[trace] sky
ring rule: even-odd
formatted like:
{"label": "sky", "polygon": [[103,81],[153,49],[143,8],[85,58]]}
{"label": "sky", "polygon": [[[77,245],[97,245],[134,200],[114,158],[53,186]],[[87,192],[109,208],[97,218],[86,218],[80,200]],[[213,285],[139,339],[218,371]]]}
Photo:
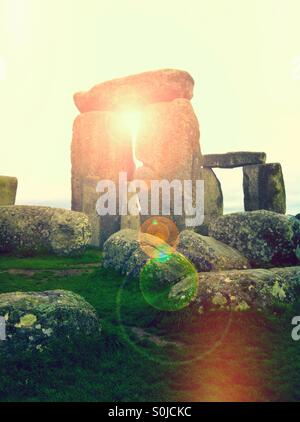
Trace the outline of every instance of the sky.
{"label": "sky", "polygon": [[[99,82],[144,71],[162,68],[175,68],[187,70],[195,80],[193,105],[200,123],[202,152],[207,153],[219,153],[242,150],[265,151],[269,162],[281,162],[287,188],[288,213],[300,213],[300,0],[294,0],[26,0],[0,0],[0,174],[15,176],[19,179],[17,204],[45,204],[68,207],[70,203],[70,149],[73,121],[78,113],[72,99],[74,92],[86,90]],[[242,210],[242,169],[216,171],[223,185],[225,210]]]}

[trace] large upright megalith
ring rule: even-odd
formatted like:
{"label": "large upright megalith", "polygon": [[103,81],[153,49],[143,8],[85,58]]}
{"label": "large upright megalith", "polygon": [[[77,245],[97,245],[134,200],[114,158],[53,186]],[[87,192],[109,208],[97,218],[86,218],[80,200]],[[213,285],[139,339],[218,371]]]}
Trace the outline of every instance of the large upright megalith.
{"label": "large upright megalith", "polygon": [[244,166],[243,169],[244,206],[246,211],[253,211],[262,209],[284,214],[286,213],[286,196],[284,180],[281,165],[278,163],[270,163],[266,164],[261,164]]}
{"label": "large upright megalith", "polygon": [[[81,114],[76,118],[73,127],[72,154],[72,210],[85,212],[89,215],[92,226],[92,244],[96,245],[100,245],[100,225],[103,228],[108,225],[103,222],[111,216],[101,217],[97,215],[96,210],[97,195],[96,190],[97,183],[101,180],[111,180],[117,184],[118,180],[119,172],[126,172],[129,179],[132,177],[134,166],[132,151],[130,134],[129,130],[120,130],[120,124],[115,113],[106,111],[90,111]],[[120,228],[120,217],[117,215],[113,217],[115,227]]]}
{"label": "large upright megalith", "polygon": [[224,207],[223,198],[223,194],[221,184],[215,173],[212,169],[207,167],[202,167],[204,168],[199,168],[197,175],[198,180],[204,180],[204,221],[202,225],[197,228],[197,232],[204,235],[208,235],[208,227],[211,221],[223,215]]}
{"label": "large upright megalith", "polygon": [[[184,181],[194,181],[202,162],[202,158],[199,141],[200,135],[199,124],[190,101],[186,99],[179,98],[169,102],[161,102],[152,104],[144,108],[141,120],[139,134],[137,138],[136,149],[136,157],[143,163],[142,167],[136,169],[134,178],[144,180],[149,188],[152,180],[173,182],[178,181],[183,185]],[[175,198],[171,189],[170,212],[170,217],[176,224],[181,231],[186,228],[186,219],[184,203],[182,203],[182,214],[177,213],[175,209]],[[154,201],[153,192],[149,190],[149,214],[141,217],[143,221],[152,214],[150,207]],[[162,215],[161,198],[160,199],[160,215]],[[163,196],[163,190],[159,193]],[[190,200],[193,201],[192,195]]]}
{"label": "large upright megalith", "polygon": [[0,206],[7,205],[14,205],[15,203],[16,196],[18,183],[17,178],[13,177],[4,176],[0,176]]}

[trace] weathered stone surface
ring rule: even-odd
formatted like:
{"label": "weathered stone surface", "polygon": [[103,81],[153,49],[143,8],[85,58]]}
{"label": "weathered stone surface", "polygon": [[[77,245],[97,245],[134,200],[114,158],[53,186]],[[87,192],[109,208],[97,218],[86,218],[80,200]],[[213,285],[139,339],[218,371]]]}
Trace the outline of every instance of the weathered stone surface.
{"label": "weathered stone surface", "polygon": [[[125,215],[121,216],[121,230],[126,229],[140,230],[140,216],[137,212],[136,216],[135,214],[130,214],[128,211],[127,215]],[[129,201],[133,200],[138,201],[138,197],[137,194],[128,193],[127,199]]]}
{"label": "weathered stone surface", "polygon": [[99,246],[100,238],[100,218],[101,218],[98,214],[96,210],[96,205],[99,195],[96,191],[96,187],[99,180],[97,177],[87,177],[82,180],[82,212],[88,216],[91,227],[91,235],[90,244],[94,246]]}
{"label": "weathered stone surface", "polygon": [[111,268],[120,273],[131,277],[135,277],[139,276],[141,270],[150,258],[156,256],[165,251],[171,251],[171,249],[164,241],[157,237],[149,234],[143,233],[130,229],[125,229],[115,233],[109,237],[104,244],[103,251],[103,266],[106,268]]}
{"label": "weathered stone surface", "polygon": [[138,216],[132,215],[121,216],[121,229],[128,229],[139,230],[140,224],[140,217],[141,216],[137,215]]}
{"label": "weathered stone surface", "polygon": [[291,223],[292,225],[294,235],[293,238],[293,244],[295,245],[296,255],[300,263],[300,220],[296,217],[289,215],[287,217]]}
{"label": "weathered stone surface", "polygon": [[178,253],[174,253],[161,259],[152,259],[148,261],[141,271],[140,278],[140,286],[142,294],[147,302],[157,309],[165,311],[173,311],[185,308],[195,299],[198,287],[198,275],[196,270],[192,264],[182,255]]}
{"label": "weathered stone surface", "polygon": [[248,260],[239,252],[231,247],[211,237],[200,235],[190,230],[186,230],[180,233],[177,247],[177,251],[179,252],[191,261],[195,266],[198,271],[213,271],[231,269],[242,269],[249,268]]}
{"label": "weathered stone surface", "polygon": [[[72,158],[72,210],[77,211],[83,211],[82,194],[83,196],[83,183],[86,177],[98,178],[98,181],[107,179],[118,183],[119,172],[126,172],[129,181],[131,179],[134,169],[134,165],[132,153],[131,136],[129,129],[123,124],[122,119],[117,113],[103,112],[96,111],[79,115],[75,120],[73,128],[73,136],[71,152]],[[89,207],[93,205],[88,204]]]}
{"label": "weathered stone surface", "polygon": [[193,95],[193,90],[194,82],[191,76],[187,72],[173,69],[162,69],[164,70],[150,71],[139,74],[112,80],[96,85],[90,91],[75,93],[74,98],[75,104],[81,113],[96,110],[111,110],[123,108],[129,108],[134,109],[146,104],[165,101],[171,101],[177,98],[184,98],[191,99]]}
{"label": "weathered stone surface", "polygon": [[244,204],[245,211],[251,211],[263,209],[285,214],[286,212],[286,196],[283,175],[281,165],[278,163],[274,163],[270,164],[267,164],[244,166],[243,171]]}
{"label": "weathered stone surface", "polygon": [[263,152],[242,152],[235,152],[220,154],[209,154],[203,156],[204,164],[205,168],[206,167],[233,168],[247,165],[256,164],[264,164],[266,160],[266,154]]}
{"label": "weathered stone surface", "polygon": [[87,216],[81,213],[60,209],[46,207],[32,206],[4,206],[0,208],[0,253],[11,253],[23,256],[30,256],[42,254],[53,254],[61,256],[76,256],[83,253],[90,239],[90,227]]}
{"label": "weathered stone surface", "polygon": [[194,162],[195,159],[202,159],[201,155],[199,141],[200,134],[198,121],[191,104],[188,100],[182,99],[178,99],[171,102],[151,104],[145,108],[141,116],[141,120],[136,145],[136,156],[138,160],[142,161],[144,167],[136,169],[135,178],[139,178],[140,174],[144,175],[148,171],[148,180],[159,180],[163,179],[172,180],[176,179],[183,180],[187,180],[191,179]]}
{"label": "weathered stone surface", "polygon": [[[160,181],[165,180],[170,182],[174,181],[193,180],[196,173],[195,170],[200,167],[202,158],[199,141],[200,134],[198,121],[190,102],[184,99],[179,99],[166,103],[158,103],[147,106],[142,114],[136,145],[136,157],[143,163],[143,167],[137,169],[134,176],[135,179],[144,180],[149,187],[151,180],[156,180]],[[185,215],[175,215],[174,208],[174,199],[171,195],[171,207],[170,218],[174,220],[180,230],[185,228]],[[149,215],[141,216],[141,220],[145,221],[151,214],[149,206]],[[162,215],[161,211],[155,215]],[[151,199],[149,192],[149,205]]]}
{"label": "weathered stone surface", "polygon": [[217,177],[212,169],[203,167],[205,168],[199,168],[195,175],[198,180],[204,180],[204,223],[196,230],[201,234],[208,235],[208,226],[211,221],[215,218],[219,216],[223,215],[223,195],[222,191],[221,184]]}
{"label": "weathered stone surface", "polygon": [[160,258],[164,258],[168,261],[167,256],[177,254],[182,255],[190,261],[198,271],[210,271],[237,268],[248,268],[249,266],[247,259],[243,257],[240,253],[227,245],[223,244],[212,238],[199,235],[190,230],[186,230],[180,233],[177,245],[171,247],[158,237],[136,231],[137,230],[124,229],[114,234],[105,242],[103,250],[103,264],[105,268],[110,268],[129,276],[136,277],[140,275],[140,272],[150,258],[156,257]]}
{"label": "weathered stone surface", "polygon": [[15,203],[17,188],[18,182],[16,178],[14,177],[0,176],[0,206],[7,205],[14,205]]}
{"label": "weathered stone surface", "polygon": [[96,204],[100,194],[96,192],[96,187],[99,180],[97,177],[85,177],[82,182],[82,212],[88,216],[91,227],[91,234],[90,245],[98,247],[102,247],[104,243],[108,238],[111,235],[119,230],[121,225],[121,216],[117,213],[114,215],[108,215],[100,216],[96,209]]}
{"label": "weathered stone surface", "polygon": [[245,257],[249,259],[251,265],[255,267],[267,267],[281,265],[290,265],[297,264],[296,250],[299,245],[294,241],[297,237],[295,232],[296,228],[292,221],[286,216],[269,211],[261,210],[260,211],[244,212],[225,215],[218,218],[209,225],[209,235],[239,250]]}
{"label": "weathered stone surface", "polygon": [[242,311],[250,309],[261,310],[268,308],[277,303],[291,303],[299,296],[300,282],[300,266],[282,268],[260,269],[236,270],[216,272],[199,273],[199,284],[197,301],[200,314],[206,310],[211,310],[230,309],[236,311]]}
{"label": "weathered stone surface", "polygon": [[15,292],[0,295],[0,316],[5,317],[6,327],[6,341],[0,341],[0,360],[5,364],[9,360],[18,361],[35,359],[36,355],[41,355],[46,351],[48,360],[50,355],[57,356],[72,345],[84,340],[90,342],[96,340],[100,333],[100,324],[96,312],[93,307],[80,296],[68,291],[59,290],[39,292]]}

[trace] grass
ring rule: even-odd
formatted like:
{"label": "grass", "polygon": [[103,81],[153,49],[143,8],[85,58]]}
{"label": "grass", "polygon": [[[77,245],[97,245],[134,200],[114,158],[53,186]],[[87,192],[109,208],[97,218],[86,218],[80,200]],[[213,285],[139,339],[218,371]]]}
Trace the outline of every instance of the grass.
{"label": "grass", "polygon": [[188,309],[176,312],[160,312],[146,303],[136,280],[127,280],[112,271],[105,270],[101,265],[101,255],[98,250],[89,249],[81,259],[46,257],[21,259],[12,257],[0,257],[0,292],[49,290],[59,288],[73,291],[81,295],[94,306],[98,313],[102,324],[101,342],[90,350],[67,354],[63,360],[55,364],[40,363],[12,368],[2,368],[0,375],[0,401],[9,401],[177,401],[300,401],[300,344],[291,339],[291,318],[300,312],[300,303],[284,308],[278,308],[267,314],[247,312],[233,314],[221,312],[198,316]]}

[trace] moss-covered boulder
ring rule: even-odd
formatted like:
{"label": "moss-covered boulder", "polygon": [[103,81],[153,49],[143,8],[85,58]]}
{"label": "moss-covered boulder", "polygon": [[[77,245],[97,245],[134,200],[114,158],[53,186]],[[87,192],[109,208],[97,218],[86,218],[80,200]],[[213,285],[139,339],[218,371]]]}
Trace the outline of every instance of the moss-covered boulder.
{"label": "moss-covered boulder", "polygon": [[13,253],[19,256],[32,256],[40,254],[54,254],[60,256],[76,256],[82,254],[88,245],[91,234],[89,221],[87,216],[82,213],[59,209],[46,207],[32,206],[6,206],[0,208],[0,253]]}
{"label": "moss-covered boulder", "polygon": [[180,233],[177,247],[177,251],[181,253],[193,263],[198,271],[213,271],[231,269],[244,269],[249,268],[248,260],[239,252],[235,249],[211,237],[199,235],[191,230],[186,230]]}
{"label": "moss-covered boulder", "polygon": [[198,286],[198,274],[191,262],[178,252],[164,255],[160,257],[149,259],[146,264],[142,269],[140,275],[140,289],[146,301],[155,308],[164,311],[174,311],[182,309],[188,306],[196,297]]}
{"label": "moss-covered boulder", "polygon": [[169,254],[173,252],[172,248],[161,239],[155,236],[137,231],[132,229],[123,229],[110,236],[104,244],[103,251],[103,264],[105,268],[109,268],[131,277],[138,277],[141,270],[149,259]]}
{"label": "moss-covered boulder", "polygon": [[268,309],[275,305],[293,302],[299,295],[300,285],[300,266],[282,268],[260,269],[236,270],[215,272],[199,273],[199,278],[198,295],[196,301],[200,313],[208,310],[217,310],[228,309],[236,311],[243,311],[251,309],[260,310]]}
{"label": "moss-covered boulder", "polygon": [[0,176],[0,206],[7,205],[14,205],[15,203],[17,188],[18,182],[16,178],[14,177]]}
{"label": "moss-covered boulder", "polygon": [[81,297],[71,292],[62,290],[39,292],[15,292],[0,295],[0,315],[5,319],[5,340],[0,341],[0,359],[1,365],[9,360],[16,361],[31,360],[44,353],[49,357],[61,354],[66,350],[70,350],[79,342],[91,342],[96,341],[100,333],[100,325],[95,309]]}
{"label": "moss-covered boulder", "polygon": [[235,248],[243,254],[250,262],[253,267],[268,267],[286,265],[297,265],[298,261],[296,253],[298,247],[299,237],[297,234],[298,228],[288,216],[265,210],[258,211],[235,213],[222,216],[210,223],[209,228],[209,235]]}

